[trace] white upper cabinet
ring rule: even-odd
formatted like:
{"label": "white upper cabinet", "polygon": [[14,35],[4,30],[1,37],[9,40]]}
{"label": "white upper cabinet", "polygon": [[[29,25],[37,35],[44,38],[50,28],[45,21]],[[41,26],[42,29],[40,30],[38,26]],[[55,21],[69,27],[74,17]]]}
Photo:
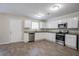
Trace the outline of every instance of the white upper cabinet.
{"label": "white upper cabinet", "polygon": [[78,28],[78,18],[72,18],[67,21],[68,24],[68,28]]}
{"label": "white upper cabinet", "polygon": [[24,23],[24,28],[36,29],[45,28],[46,28],[46,22],[33,20],[25,20]]}
{"label": "white upper cabinet", "polygon": [[24,28],[31,28],[31,20],[25,20],[24,23]]}
{"label": "white upper cabinet", "polygon": [[51,20],[48,21],[46,26],[48,27],[46,28],[58,28],[58,24],[67,23],[67,28],[78,28],[78,17],[70,17],[66,18],[67,17],[63,18],[62,18],[55,21]]}
{"label": "white upper cabinet", "polygon": [[76,17],[73,17],[69,18],[65,18],[61,20],[61,25],[63,23],[67,23],[67,28],[78,28],[78,18]]}
{"label": "white upper cabinet", "polygon": [[56,21],[48,21],[46,26],[48,27],[46,28],[58,28],[58,23],[60,22]]}

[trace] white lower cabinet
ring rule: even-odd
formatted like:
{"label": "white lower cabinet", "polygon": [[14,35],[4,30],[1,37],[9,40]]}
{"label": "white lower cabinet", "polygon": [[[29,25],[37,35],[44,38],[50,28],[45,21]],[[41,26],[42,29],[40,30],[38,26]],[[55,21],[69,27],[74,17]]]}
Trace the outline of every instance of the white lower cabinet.
{"label": "white lower cabinet", "polygon": [[55,36],[56,38],[56,34],[54,33],[47,33],[47,37],[46,35],[48,41],[55,42],[56,41]]}
{"label": "white lower cabinet", "polygon": [[46,39],[45,35],[47,34],[43,33],[39,32],[41,33],[35,33],[35,41],[39,40]]}
{"label": "white lower cabinet", "polygon": [[67,34],[65,37],[65,42],[66,46],[70,47],[71,48],[76,49],[76,43],[77,37],[78,36],[74,35]]}
{"label": "white lower cabinet", "polygon": [[54,33],[43,33],[39,32],[41,33],[35,33],[35,40],[41,40],[45,39],[52,42],[55,42],[55,38],[56,34]]}
{"label": "white lower cabinet", "polygon": [[26,44],[29,40],[29,33],[24,33],[24,41]]}
{"label": "white lower cabinet", "polygon": [[[49,41],[54,42],[56,41],[55,36],[56,38],[56,33],[50,33],[46,32],[42,33],[44,32],[38,32],[40,33],[35,33],[35,41],[39,40],[43,40],[44,39]],[[24,42],[28,42],[29,40],[29,33],[24,33]]]}

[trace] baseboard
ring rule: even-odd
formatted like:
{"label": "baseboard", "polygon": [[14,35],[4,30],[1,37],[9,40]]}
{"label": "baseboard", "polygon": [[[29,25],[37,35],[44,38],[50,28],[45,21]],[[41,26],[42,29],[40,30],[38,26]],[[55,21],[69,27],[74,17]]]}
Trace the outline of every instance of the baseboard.
{"label": "baseboard", "polygon": [[0,45],[7,44],[15,43],[20,42],[25,42],[23,41],[17,41],[15,42],[8,42],[0,43]]}
{"label": "baseboard", "polygon": [[[26,41],[22,40],[22,41],[10,42],[8,42],[0,43],[0,45],[7,44],[16,43],[21,42],[28,43],[28,41]],[[51,41],[46,39],[42,39],[42,40],[46,40],[51,42]],[[42,41],[40,40],[34,40],[37,41]]]}

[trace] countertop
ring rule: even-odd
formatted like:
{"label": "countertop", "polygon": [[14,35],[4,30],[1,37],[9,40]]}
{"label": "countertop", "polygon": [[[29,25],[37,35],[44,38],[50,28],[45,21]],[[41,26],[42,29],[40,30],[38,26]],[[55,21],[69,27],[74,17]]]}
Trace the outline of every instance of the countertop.
{"label": "countertop", "polygon": [[[28,30],[30,31],[24,30],[24,33],[42,33],[40,32],[49,33],[58,33],[60,31],[55,30],[51,31],[51,30],[46,31],[48,30],[44,31],[46,30]],[[78,31],[69,31],[69,33],[67,34],[74,35],[78,35],[79,33]]]}

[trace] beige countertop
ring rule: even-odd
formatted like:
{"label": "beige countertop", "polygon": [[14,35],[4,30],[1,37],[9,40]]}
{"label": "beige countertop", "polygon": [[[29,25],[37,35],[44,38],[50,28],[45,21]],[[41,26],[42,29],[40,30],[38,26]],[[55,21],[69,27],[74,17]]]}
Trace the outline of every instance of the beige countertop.
{"label": "beige countertop", "polygon": [[[42,33],[40,32],[45,33],[58,33],[58,31],[24,31],[24,33]],[[70,32],[67,34],[73,35],[77,35],[79,33],[77,32],[76,32],[72,31],[74,32]]]}

